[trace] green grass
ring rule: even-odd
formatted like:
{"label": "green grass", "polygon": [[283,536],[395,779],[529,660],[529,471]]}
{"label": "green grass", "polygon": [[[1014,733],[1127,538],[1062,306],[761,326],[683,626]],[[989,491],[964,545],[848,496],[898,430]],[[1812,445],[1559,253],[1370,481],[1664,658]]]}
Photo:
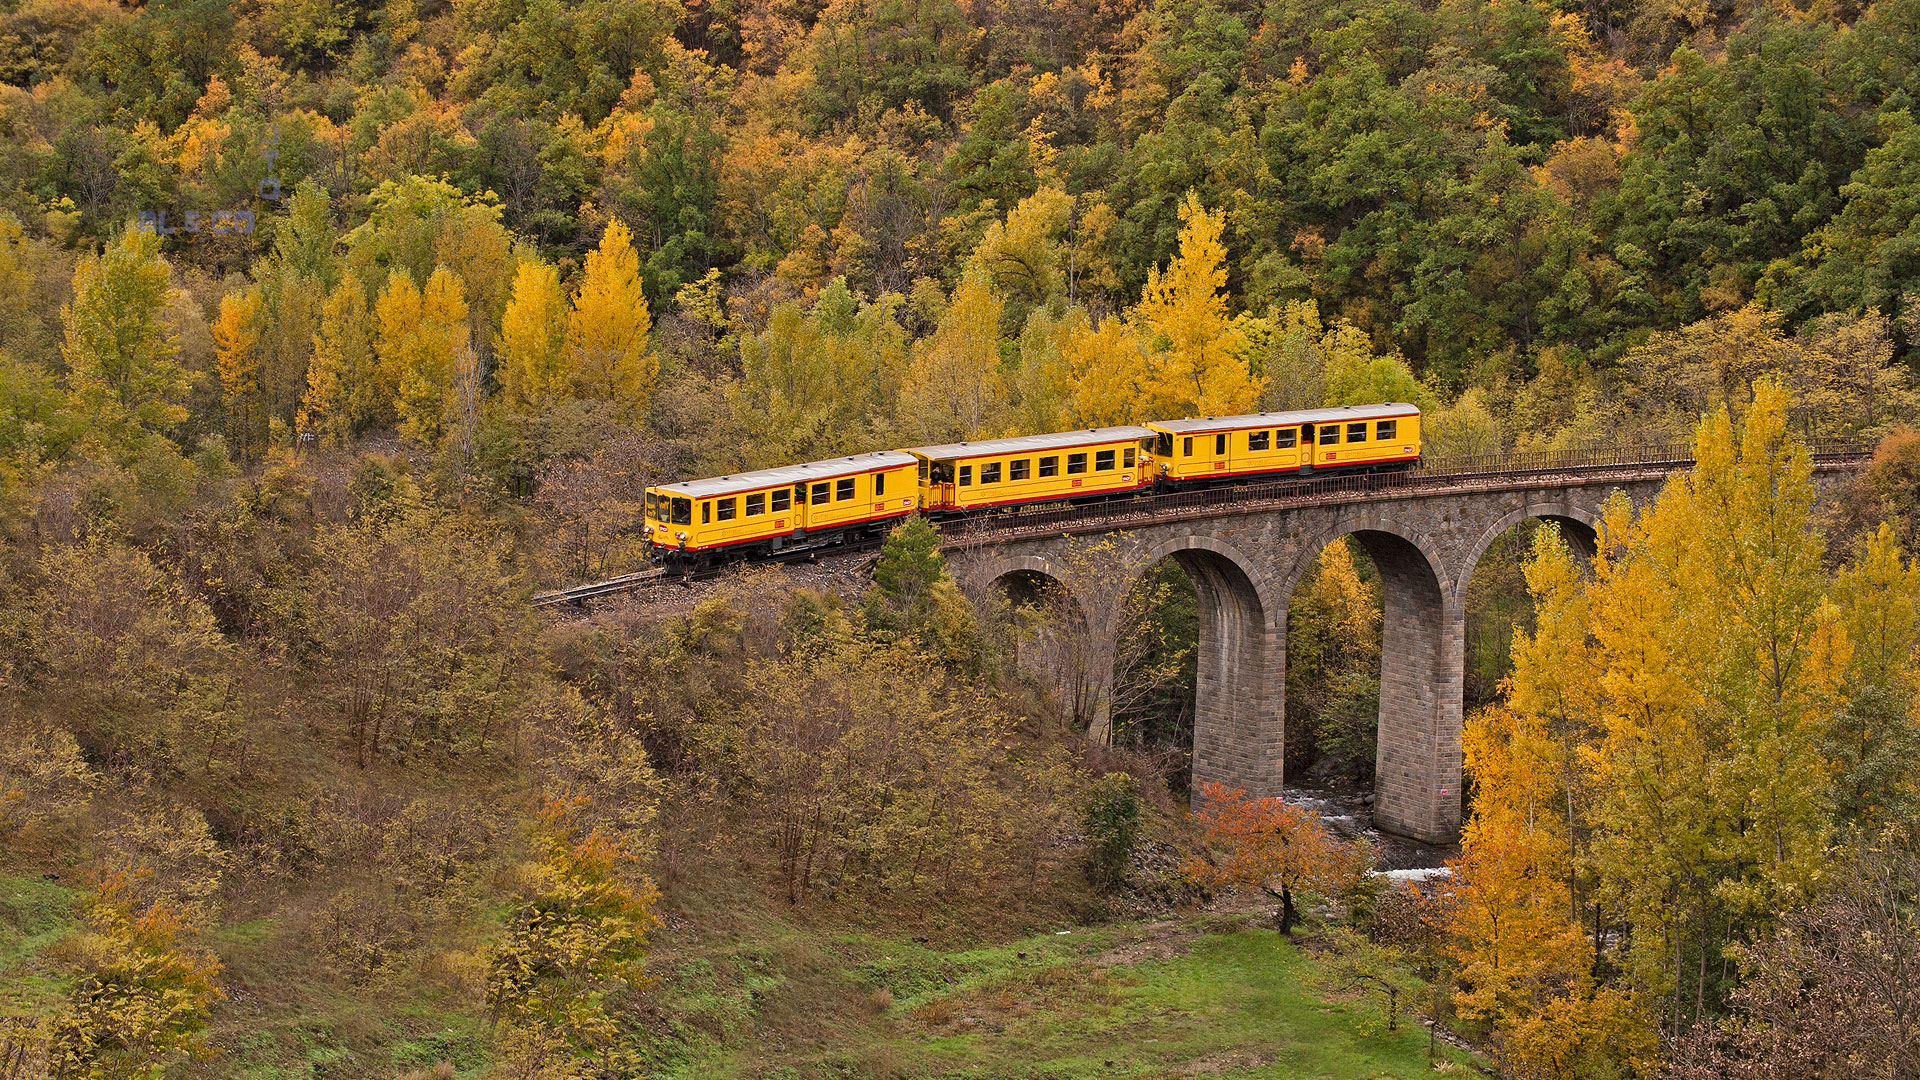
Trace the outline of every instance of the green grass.
{"label": "green grass", "polygon": [[64,997],[69,981],[60,968],[43,957],[42,951],[80,928],[74,907],[76,890],[41,878],[0,874],[0,1016],[43,1015],[53,1003]]}
{"label": "green grass", "polygon": [[[845,935],[808,944],[802,931],[757,927],[751,943],[723,944],[671,962],[655,998],[671,1018],[661,1044],[679,1049],[656,1060],[658,1075],[677,1078],[925,1077],[1023,1080],[1206,1075],[1247,1080],[1368,1080],[1432,1075],[1425,1030],[1409,1016],[1387,1033],[1377,1001],[1346,998],[1328,989],[1318,960],[1276,934],[1230,919],[1145,924],[1129,923],[1034,937],[995,947],[946,952],[916,944]],[[1442,1047],[1449,1062],[1462,1056]]]}

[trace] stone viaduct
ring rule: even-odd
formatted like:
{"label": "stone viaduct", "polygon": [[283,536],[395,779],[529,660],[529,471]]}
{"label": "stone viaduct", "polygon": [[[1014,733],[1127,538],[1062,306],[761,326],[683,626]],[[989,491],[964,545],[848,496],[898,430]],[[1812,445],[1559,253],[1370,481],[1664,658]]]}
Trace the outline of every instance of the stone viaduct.
{"label": "stone viaduct", "polygon": [[[1060,562],[1075,536],[1116,533],[1121,542],[1121,573],[1138,574],[1162,558],[1175,558],[1192,579],[1199,599],[1200,626],[1192,767],[1195,782],[1216,781],[1259,795],[1278,795],[1282,786],[1288,613],[1289,601],[1312,560],[1332,541],[1350,534],[1371,557],[1382,578],[1384,609],[1374,824],[1383,831],[1436,843],[1453,842],[1461,825],[1461,741],[1467,588],[1477,562],[1498,536],[1530,517],[1555,521],[1574,548],[1591,554],[1602,506],[1617,491],[1639,504],[1653,497],[1671,473],[1692,463],[1672,456],[1659,460],[1496,472],[1340,478],[1158,496],[1103,509],[1020,514],[948,532],[949,567],[976,604],[1024,577],[1060,581]],[[1816,455],[1816,478],[1824,486],[1859,465],[1862,454]]]}

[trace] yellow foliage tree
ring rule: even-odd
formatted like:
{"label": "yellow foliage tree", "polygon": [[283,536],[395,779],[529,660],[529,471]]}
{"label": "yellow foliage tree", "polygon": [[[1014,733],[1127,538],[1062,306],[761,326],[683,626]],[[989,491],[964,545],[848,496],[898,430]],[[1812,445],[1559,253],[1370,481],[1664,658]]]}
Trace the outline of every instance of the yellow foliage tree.
{"label": "yellow foliage tree", "polygon": [[378,349],[383,382],[393,390],[393,403],[402,436],[422,446],[433,447],[446,429],[460,350],[466,346],[468,313],[460,280],[443,266],[434,271],[424,291],[417,289],[409,276],[394,271],[376,306],[379,329]]}
{"label": "yellow foliage tree", "polygon": [[[1090,427],[1128,423],[1155,418],[1149,395],[1152,373],[1144,344],[1132,326],[1119,317],[1108,317],[1095,326],[1079,326],[1068,332],[1065,352],[1069,381],[1072,391],[1072,409],[1077,425]],[[1165,414],[1168,418],[1185,415],[1177,412]]]}
{"label": "yellow foliage tree", "polygon": [[581,285],[575,295],[564,338],[579,395],[614,402],[633,416],[643,411],[652,395],[659,361],[648,350],[650,315],[639,277],[638,260],[628,228],[617,221],[609,224],[597,249],[586,256]]}
{"label": "yellow foliage tree", "polygon": [[247,458],[254,458],[264,449],[267,425],[266,407],[262,393],[260,339],[265,324],[261,290],[256,286],[227,294],[221,298],[218,314],[211,327],[220,386],[228,414],[229,432],[236,448]]}
{"label": "yellow foliage tree", "polygon": [[1154,268],[1127,325],[1106,319],[1098,330],[1076,335],[1069,347],[1075,410],[1083,423],[1126,423],[1144,419],[1244,413],[1256,407],[1266,382],[1250,373],[1244,353],[1242,328],[1228,316],[1225,295],[1224,213],[1208,213],[1190,191],[1180,210],[1181,227],[1178,253],[1165,269]]}
{"label": "yellow foliage tree", "polygon": [[368,310],[365,287],[353,271],[347,271],[323,304],[313,343],[313,359],[308,372],[307,388],[296,417],[297,428],[336,443],[350,437],[358,427],[377,418],[390,407],[394,394],[384,382],[375,345],[374,323]]}
{"label": "yellow foliage tree", "polygon": [[993,288],[991,275],[981,262],[970,263],[933,335],[917,344],[901,393],[900,409],[904,429],[920,442],[947,442],[999,434],[1006,422],[1007,388],[1001,375],[998,327],[1003,304]]}
{"label": "yellow foliage tree", "polygon": [[567,305],[555,266],[532,260],[522,262],[515,276],[513,290],[502,319],[498,341],[498,377],[507,403],[518,410],[536,408],[570,392],[574,380],[573,355],[566,347]]}
{"label": "yellow foliage tree", "polygon": [[1265,382],[1250,375],[1240,349],[1242,334],[1228,314],[1224,291],[1227,275],[1223,241],[1225,212],[1207,212],[1191,190],[1180,208],[1179,252],[1164,270],[1152,269],[1134,317],[1152,336],[1156,354],[1153,389],[1161,415],[1226,415],[1249,411],[1259,399]]}

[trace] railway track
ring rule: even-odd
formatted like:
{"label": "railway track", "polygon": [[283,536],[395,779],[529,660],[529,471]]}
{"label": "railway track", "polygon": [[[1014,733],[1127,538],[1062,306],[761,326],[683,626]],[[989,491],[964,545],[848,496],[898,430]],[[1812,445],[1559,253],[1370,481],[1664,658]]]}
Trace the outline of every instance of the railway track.
{"label": "railway track", "polygon": [[[534,594],[530,601],[534,608],[553,608],[571,605],[584,605],[593,600],[605,597],[675,587],[690,587],[697,583],[722,576],[736,564],[723,564],[694,572],[679,573],[660,567],[558,590]],[[756,560],[755,565],[791,564],[877,551],[880,542],[872,541],[784,553]]]}
{"label": "railway track", "polygon": [[[1292,479],[1145,496],[1107,504],[1028,507],[940,525],[946,549],[969,548],[1040,536],[1118,530],[1187,519],[1377,498],[1403,498],[1471,491],[1488,491],[1655,479],[1692,466],[1691,446],[1674,445],[1490,455],[1442,462],[1407,472]],[[684,586],[725,573],[724,565],[688,575],[657,568],[533,596],[532,604],[539,608],[584,604],[598,598],[676,585]],[[1872,444],[1817,442],[1809,444],[1816,472],[1859,468],[1872,457]],[[879,543],[869,543],[797,552],[758,561],[762,563],[797,562],[873,550]]]}

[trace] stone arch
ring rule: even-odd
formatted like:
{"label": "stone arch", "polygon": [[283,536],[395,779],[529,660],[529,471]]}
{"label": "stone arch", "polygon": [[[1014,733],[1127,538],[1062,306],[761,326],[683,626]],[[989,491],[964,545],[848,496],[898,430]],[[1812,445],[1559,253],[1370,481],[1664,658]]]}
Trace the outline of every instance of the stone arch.
{"label": "stone arch", "polygon": [[1455,595],[1464,598],[1479,561],[1498,538],[1510,529],[1529,519],[1538,519],[1553,522],[1559,526],[1563,537],[1576,556],[1591,561],[1597,550],[1597,533],[1601,512],[1567,498],[1532,500],[1503,515],[1483,531],[1461,560],[1453,587]]}
{"label": "stone arch", "polygon": [[1279,795],[1283,784],[1285,611],[1260,563],[1231,544],[1212,536],[1182,533],[1145,547],[1139,564],[1142,573],[1164,558],[1174,558],[1192,582],[1198,599],[1199,627],[1196,672],[1192,773],[1195,783],[1217,782],[1259,797]]}
{"label": "stone arch", "polygon": [[1310,561],[1335,540],[1352,535],[1373,561],[1381,576],[1383,606],[1380,707],[1377,732],[1374,824],[1384,831],[1440,844],[1456,840],[1460,823],[1460,751],[1465,613],[1438,543],[1424,531],[1374,511],[1342,515],[1302,545],[1288,574],[1286,592],[1288,604]]}

